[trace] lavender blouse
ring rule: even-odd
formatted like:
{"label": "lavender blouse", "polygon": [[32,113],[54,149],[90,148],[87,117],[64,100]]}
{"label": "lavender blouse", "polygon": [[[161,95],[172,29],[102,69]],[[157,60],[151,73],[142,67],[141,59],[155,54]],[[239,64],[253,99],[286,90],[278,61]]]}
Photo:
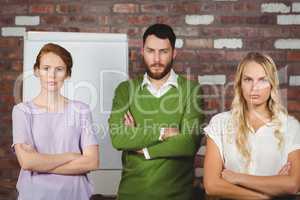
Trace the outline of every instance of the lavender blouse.
{"label": "lavender blouse", "polygon": [[[68,152],[73,152],[82,153],[85,148],[89,145],[98,145],[98,140],[97,135],[92,130],[92,119],[90,110],[88,105],[78,101],[69,101],[63,112],[46,112],[34,105],[32,101],[18,104],[14,106],[12,115],[13,125],[13,146],[19,143],[23,143],[31,145],[40,153],[51,154],[58,154]],[[80,175],[61,175],[45,173],[34,172],[21,169],[17,184],[17,189],[19,193],[19,200],[88,200],[92,193],[92,185],[86,174]]]}

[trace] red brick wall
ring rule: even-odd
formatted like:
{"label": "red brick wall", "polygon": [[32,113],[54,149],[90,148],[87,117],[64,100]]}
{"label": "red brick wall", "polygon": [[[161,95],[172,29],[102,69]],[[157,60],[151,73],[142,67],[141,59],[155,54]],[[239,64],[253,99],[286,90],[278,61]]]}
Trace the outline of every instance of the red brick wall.
{"label": "red brick wall", "polygon": [[[0,44],[0,199],[14,199],[15,194],[14,188],[19,168],[14,155],[10,150],[11,140],[11,109],[14,104],[13,89],[15,79],[22,72],[23,46],[22,31],[59,31],[127,33],[129,37],[130,76],[134,77],[144,71],[140,66],[140,54],[141,36],[146,27],[151,24],[157,22],[167,23],[173,26],[178,37],[178,54],[174,69],[179,73],[191,72],[191,78],[196,79],[200,76],[222,74],[221,78],[214,77],[213,79],[222,82],[222,78],[226,78],[226,83],[215,87],[208,85],[203,86],[204,93],[211,96],[205,98],[205,110],[210,110],[208,117],[227,108],[232,98],[230,83],[233,79],[233,73],[238,62],[248,51],[262,51],[271,55],[282,70],[282,89],[287,92],[285,96],[290,113],[300,119],[300,65],[300,21],[299,4],[291,0],[224,0],[220,1],[208,0],[171,0],[159,1],[141,0],[137,1],[115,0],[17,0],[0,0],[0,25],[1,29]],[[34,16],[29,19],[23,16]]]}

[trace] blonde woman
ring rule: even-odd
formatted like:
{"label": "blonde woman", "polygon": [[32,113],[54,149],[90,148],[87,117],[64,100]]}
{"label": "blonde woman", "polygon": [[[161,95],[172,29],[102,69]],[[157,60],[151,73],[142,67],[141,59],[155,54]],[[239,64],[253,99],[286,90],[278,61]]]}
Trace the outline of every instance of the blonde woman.
{"label": "blonde woman", "polygon": [[215,115],[204,129],[207,136],[207,143],[204,170],[204,184],[206,192],[208,195],[234,199],[268,199],[274,196],[278,196],[298,193],[300,185],[300,126],[298,121],[294,118],[289,116],[281,104],[278,89],[279,84],[276,67],[272,59],[265,55],[255,52],[251,52],[241,61],[236,72],[234,90],[234,97],[231,110]]}

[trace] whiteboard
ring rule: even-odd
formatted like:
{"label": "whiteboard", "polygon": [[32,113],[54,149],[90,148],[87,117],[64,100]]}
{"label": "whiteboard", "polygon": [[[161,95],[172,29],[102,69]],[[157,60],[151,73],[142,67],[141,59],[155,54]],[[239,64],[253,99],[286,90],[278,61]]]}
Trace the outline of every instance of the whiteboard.
{"label": "whiteboard", "polygon": [[[110,112],[115,89],[120,82],[128,79],[128,42],[126,34],[81,33],[63,32],[27,32],[24,36],[24,46],[23,101],[27,101],[38,95],[40,88],[39,80],[34,76],[33,67],[37,54],[43,45],[50,42],[58,44],[62,46],[71,52],[73,60],[72,76],[68,81],[67,79],[61,92],[67,97],[74,100],[80,100],[90,105],[92,112],[95,129],[99,135],[100,141],[100,169],[106,172],[110,170],[115,170],[119,173],[121,166],[121,153],[112,148],[108,130],[108,119]],[[108,194],[115,193],[116,188],[109,188],[109,185],[106,181],[107,190],[101,192]],[[119,177],[115,175],[112,185],[114,187],[118,181]],[[104,182],[104,179],[96,181]]]}

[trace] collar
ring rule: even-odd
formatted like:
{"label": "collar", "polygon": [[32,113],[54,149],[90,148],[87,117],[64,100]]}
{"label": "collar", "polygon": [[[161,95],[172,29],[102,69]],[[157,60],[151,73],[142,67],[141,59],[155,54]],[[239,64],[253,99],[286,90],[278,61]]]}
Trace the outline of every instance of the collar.
{"label": "collar", "polygon": [[[178,85],[177,80],[178,76],[174,71],[172,68],[170,71],[170,75],[166,82],[162,85],[171,85],[177,88],[178,88]],[[143,80],[141,86],[142,89],[145,85],[152,85],[146,72],[145,73],[143,76]]]}

